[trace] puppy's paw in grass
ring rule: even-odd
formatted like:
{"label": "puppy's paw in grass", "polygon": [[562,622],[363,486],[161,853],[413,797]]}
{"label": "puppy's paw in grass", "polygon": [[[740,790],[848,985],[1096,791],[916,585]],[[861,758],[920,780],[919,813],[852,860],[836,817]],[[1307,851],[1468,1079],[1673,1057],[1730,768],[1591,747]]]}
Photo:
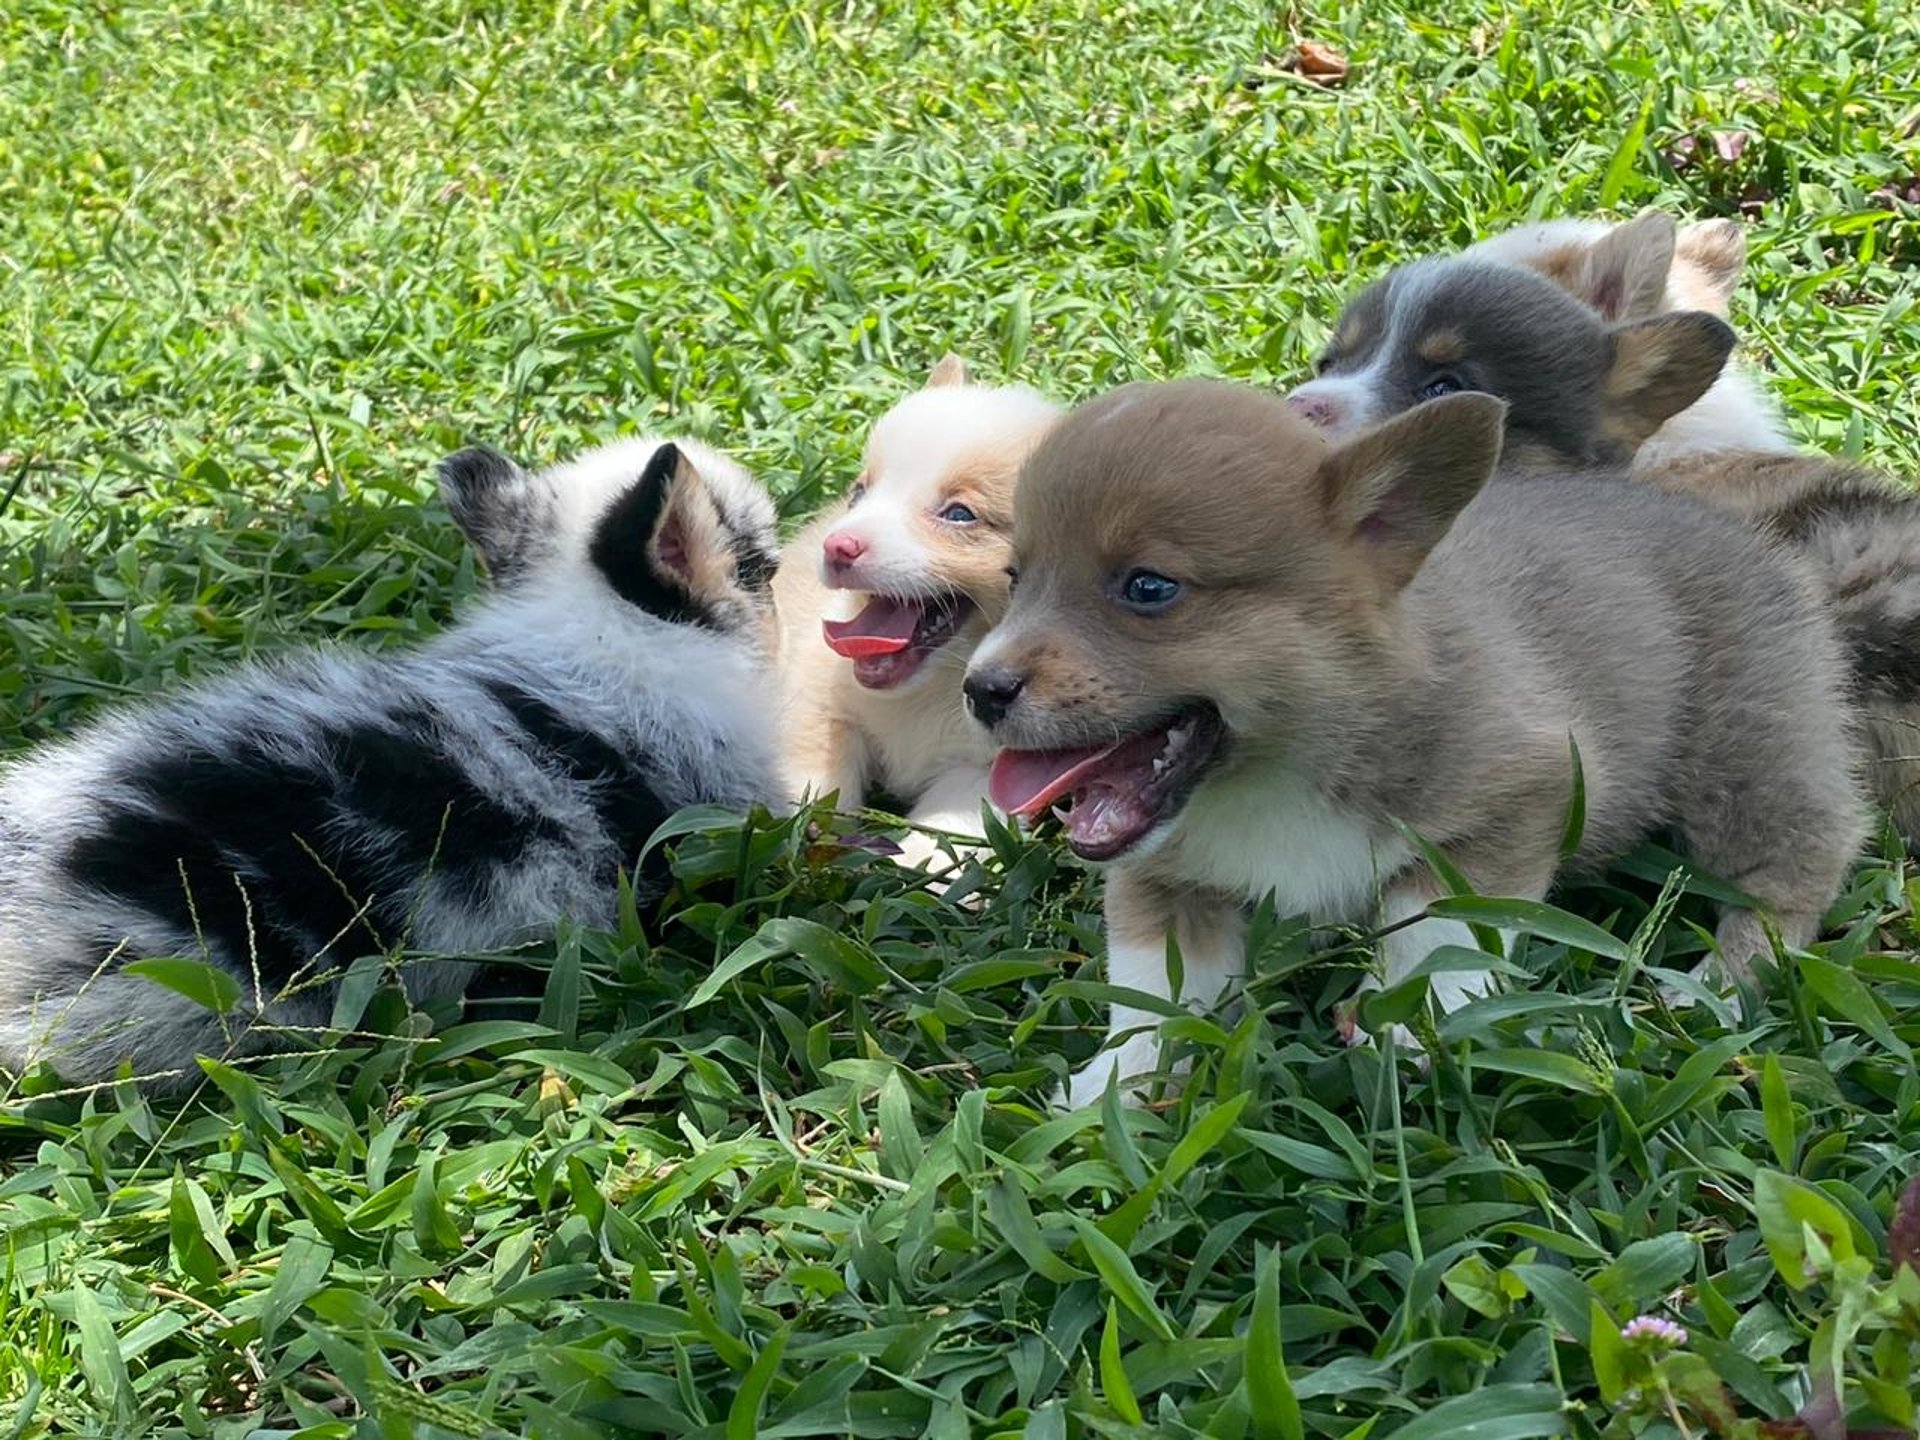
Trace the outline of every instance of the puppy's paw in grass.
{"label": "puppy's paw in grass", "polygon": [[1123,1104],[1136,1107],[1143,1106],[1149,1097],[1150,1080],[1142,1078],[1136,1085],[1127,1083],[1138,1077],[1151,1077],[1159,1067],[1158,1038],[1150,1033],[1128,1037],[1118,1045],[1103,1051],[1079,1071],[1072,1075],[1054,1097],[1055,1108],[1071,1111],[1100,1104],[1111,1081],[1117,1075],[1121,1081],[1120,1097]]}

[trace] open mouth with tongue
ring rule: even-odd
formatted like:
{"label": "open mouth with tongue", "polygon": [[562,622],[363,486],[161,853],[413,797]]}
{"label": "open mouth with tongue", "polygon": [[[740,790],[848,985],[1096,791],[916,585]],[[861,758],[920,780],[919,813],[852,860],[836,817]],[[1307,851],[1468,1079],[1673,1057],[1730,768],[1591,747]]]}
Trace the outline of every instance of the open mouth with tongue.
{"label": "open mouth with tongue", "polygon": [[900,685],[916,673],[927,658],[955,636],[975,607],[965,595],[951,593],[935,597],[900,597],[875,594],[857,615],[848,621],[822,621],[826,645],[835,653],[853,661],[856,682],[869,689],[886,689]]}
{"label": "open mouth with tongue", "polygon": [[1110,860],[1126,852],[1181,807],[1207,768],[1219,757],[1226,729],[1213,705],[1202,703],[1185,707],[1169,719],[1108,745],[1067,750],[1002,750],[996,757],[990,773],[989,796],[1001,810],[1032,820],[1053,805],[1075,853],[1089,860]]}

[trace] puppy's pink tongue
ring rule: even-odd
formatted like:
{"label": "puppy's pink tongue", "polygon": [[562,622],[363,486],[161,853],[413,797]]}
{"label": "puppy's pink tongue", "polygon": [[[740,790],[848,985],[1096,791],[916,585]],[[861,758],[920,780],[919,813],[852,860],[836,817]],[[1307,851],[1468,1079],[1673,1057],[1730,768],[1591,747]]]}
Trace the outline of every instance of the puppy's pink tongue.
{"label": "puppy's pink tongue", "polygon": [[921,607],[883,596],[876,596],[852,619],[845,621],[823,621],[824,643],[837,654],[852,659],[891,654],[908,649],[922,613]]}
{"label": "puppy's pink tongue", "polygon": [[1046,807],[1071,790],[1128,742],[1115,744],[1081,749],[1045,751],[1001,750],[996,756],[989,774],[989,794],[993,803],[1005,812],[1031,819],[1044,811]]}

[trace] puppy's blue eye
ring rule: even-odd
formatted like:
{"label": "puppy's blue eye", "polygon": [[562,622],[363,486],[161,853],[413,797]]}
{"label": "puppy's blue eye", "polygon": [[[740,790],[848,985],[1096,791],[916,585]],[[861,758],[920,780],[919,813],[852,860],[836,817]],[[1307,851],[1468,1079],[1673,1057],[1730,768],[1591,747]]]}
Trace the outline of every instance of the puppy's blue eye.
{"label": "puppy's blue eye", "polygon": [[976,523],[978,517],[972,509],[963,503],[954,502],[939,512],[938,518],[947,523],[964,525]]}
{"label": "puppy's blue eye", "polygon": [[1467,387],[1457,376],[1450,374],[1441,374],[1428,381],[1419,391],[1419,395],[1422,400],[1429,400],[1460,392]]}
{"label": "puppy's blue eye", "polygon": [[1179,582],[1152,571],[1135,570],[1126,577],[1121,588],[1121,598],[1128,605],[1142,611],[1152,611],[1164,608],[1177,597],[1181,589]]}

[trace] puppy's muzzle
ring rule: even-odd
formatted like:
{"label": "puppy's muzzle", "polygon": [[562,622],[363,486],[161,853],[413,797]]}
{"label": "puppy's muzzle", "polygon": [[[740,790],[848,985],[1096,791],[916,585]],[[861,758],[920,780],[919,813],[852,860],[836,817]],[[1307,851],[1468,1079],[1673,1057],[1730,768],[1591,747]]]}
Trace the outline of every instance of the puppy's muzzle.
{"label": "puppy's muzzle", "polygon": [[968,672],[963,683],[963,690],[968,708],[980,723],[990,729],[1002,721],[1026,685],[1027,676],[1003,666],[992,665]]}

